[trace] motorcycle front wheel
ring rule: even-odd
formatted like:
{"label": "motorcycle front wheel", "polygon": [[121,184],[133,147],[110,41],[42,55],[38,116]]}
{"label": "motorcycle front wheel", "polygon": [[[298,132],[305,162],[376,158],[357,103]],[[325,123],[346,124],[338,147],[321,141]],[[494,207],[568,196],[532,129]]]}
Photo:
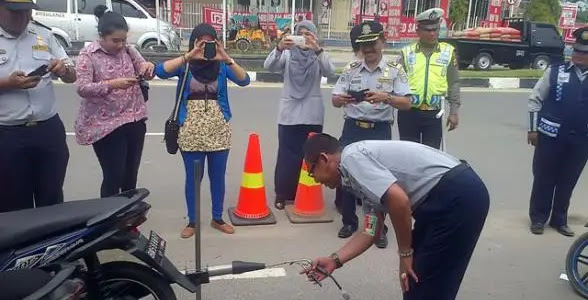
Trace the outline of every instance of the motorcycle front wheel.
{"label": "motorcycle front wheel", "polygon": [[116,300],[150,299],[161,300],[176,300],[177,298],[168,281],[156,271],[144,265],[130,262],[111,262],[102,265],[102,276],[100,282],[100,288],[102,295],[105,299]]}
{"label": "motorcycle front wheel", "polygon": [[569,281],[573,289],[581,296],[586,299],[588,299],[588,233],[585,233],[576,240],[569,249],[566,259],[566,272]]}

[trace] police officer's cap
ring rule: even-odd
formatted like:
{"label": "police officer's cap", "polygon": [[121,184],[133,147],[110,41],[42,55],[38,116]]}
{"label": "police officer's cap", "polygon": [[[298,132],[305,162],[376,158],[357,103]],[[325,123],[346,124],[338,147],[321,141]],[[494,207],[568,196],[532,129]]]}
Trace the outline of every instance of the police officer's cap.
{"label": "police officer's cap", "polygon": [[38,6],[31,0],[0,0],[0,6],[4,7],[9,10],[21,10],[38,9]]}
{"label": "police officer's cap", "polygon": [[432,30],[438,29],[440,26],[441,18],[444,14],[443,10],[439,8],[433,8],[425,11],[419,14],[415,19],[418,24],[419,28],[425,29]]}
{"label": "police officer's cap", "polygon": [[573,46],[573,49],[579,51],[584,52],[588,52],[588,26],[586,26],[578,29],[573,32],[573,36],[577,39]]}
{"label": "police officer's cap", "polygon": [[356,41],[358,44],[361,43],[375,42],[380,36],[383,31],[383,26],[379,22],[373,21],[366,21],[358,25],[361,34],[357,37]]}

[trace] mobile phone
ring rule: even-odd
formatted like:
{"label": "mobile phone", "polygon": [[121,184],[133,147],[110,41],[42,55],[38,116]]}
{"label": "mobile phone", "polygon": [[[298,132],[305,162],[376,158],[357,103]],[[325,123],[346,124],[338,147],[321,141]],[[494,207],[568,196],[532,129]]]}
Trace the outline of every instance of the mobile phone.
{"label": "mobile phone", "polygon": [[212,41],[208,41],[205,43],[204,50],[204,58],[211,60],[212,59],[216,56],[216,42]]}
{"label": "mobile phone", "polygon": [[370,90],[368,89],[363,89],[365,90],[357,91],[348,91],[348,94],[352,97],[354,98],[354,102],[361,102],[365,100],[365,93]]}
{"label": "mobile phone", "polygon": [[306,42],[305,37],[301,35],[291,35],[286,38],[290,39],[295,45],[300,46],[305,46]]}
{"label": "mobile phone", "polygon": [[28,74],[26,75],[29,76],[43,76],[48,73],[48,65],[42,65],[36,69]]}

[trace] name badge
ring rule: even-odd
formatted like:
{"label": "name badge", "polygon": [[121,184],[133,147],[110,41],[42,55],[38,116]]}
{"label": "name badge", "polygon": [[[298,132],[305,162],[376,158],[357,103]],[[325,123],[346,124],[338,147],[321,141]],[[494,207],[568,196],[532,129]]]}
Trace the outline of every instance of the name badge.
{"label": "name badge", "polygon": [[564,83],[568,83],[570,78],[570,73],[561,73],[561,71],[558,75],[558,77],[557,81],[559,84]]}
{"label": "name badge", "polygon": [[32,45],[32,50],[35,51],[41,51],[48,52],[49,50],[49,49],[48,45],[34,45],[33,47]]}

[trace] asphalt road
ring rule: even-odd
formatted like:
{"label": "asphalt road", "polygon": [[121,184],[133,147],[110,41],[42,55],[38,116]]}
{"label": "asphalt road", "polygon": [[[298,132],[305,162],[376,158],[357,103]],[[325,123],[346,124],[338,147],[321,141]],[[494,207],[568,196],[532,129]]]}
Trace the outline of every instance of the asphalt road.
{"label": "asphalt road", "polygon": [[[573,240],[548,229],[543,236],[533,236],[528,231],[528,202],[530,193],[532,148],[526,144],[526,97],[529,91],[509,91],[471,90],[463,93],[460,128],[448,135],[448,152],[469,161],[484,179],[491,193],[491,209],[482,235],[461,288],[458,299],[498,299],[502,300],[533,299],[578,299],[566,282],[558,278],[563,271],[565,255]],[[148,132],[155,134],[147,138],[138,185],[152,190],[148,202],[153,206],[143,230],[155,229],[168,241],[167,254],[180,268],[189,267],[193,264],[193,240],[182,240],[179,233],[185,224],[184,184],[183,165],[180,157],[167,154],[162,139],[163,124],[172,107],[175,87],[153,84],[150,95]],[[210,199],[207,179],[203,182],[202,259],[204,264],[213,265],[238,260],[260,261],[270,263],[297,258],[328,255],[344,242],[336,236],[341,224],[338,215],[333,223],[308,225],[292,225],[281,211],[273,210],[278,220],[276,226],[238,227],[235,236],[224,235],[210,228]],[[277,112],[280,87],[230,88],[233,117],[233,143],[227,173],[226,208],[236,204],[249,132],[260,133],[268,202],[273,203],[273,175],[277,145]],[[270,278],[219,280],[203,287],[203,299],[339,299],[337,288],[331,282],[322,288],[311,286],[293,267],[287,267],[285,276]],[[397,278],[398,265],[395,241],[391,232],[390,247],[383,250],[374,247],[334,274],[353,299],[402,299]],[[76,145],[74,137],[68,136],[71,154],[64,193],[68,199],[95,197],[99,192],[101,172],[91,147]],[[588,183],[583,176],[576,189],[570,209],[570,224],[579,234],[586,230],[582,225],[588,220],[588,204],[582,196],[588,194]],[[72,131],[79,101],[73,86],[59,85],[55,88],[61,103],[61,115],[68,131]],[[338,136],[342,125],[342,111],[327,105],[325,131]],[[327,205],[333,207],[334,192],[325,188],[324,195]],[[194,297],[178,290],[179,298],[190,299]],[[328,97],[330,89],[324,88],[324,96]]]}

